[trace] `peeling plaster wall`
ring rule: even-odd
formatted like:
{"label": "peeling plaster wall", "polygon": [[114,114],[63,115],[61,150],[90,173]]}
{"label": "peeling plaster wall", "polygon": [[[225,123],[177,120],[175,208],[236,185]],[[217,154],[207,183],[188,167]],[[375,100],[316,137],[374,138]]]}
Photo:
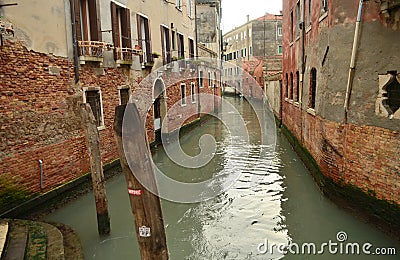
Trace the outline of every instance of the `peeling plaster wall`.
{"label": "peeling plaster wall", "polygon": [[50,53],[57,56],[66,57],[70,54],[72,54],[72,46],[68,43],[73,41],[70,38],[71,33],[70,18],[69,0],[31,0],[29,1],[18,1],[18,6],[9,6],[0,8],[0,15],[4,17],[4,20],[12,23],[15,31],[15,38],[24,42],[25,45],[28,49],[43,53]]}

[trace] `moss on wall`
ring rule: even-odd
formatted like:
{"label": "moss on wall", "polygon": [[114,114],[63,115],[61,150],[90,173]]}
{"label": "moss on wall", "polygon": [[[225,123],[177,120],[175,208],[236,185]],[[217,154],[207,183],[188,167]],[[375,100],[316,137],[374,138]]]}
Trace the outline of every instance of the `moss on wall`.
{"label": "moss on wall", "polygon": [[11,177],[10,177],[6,175],[2,175],[4,176],[0,176],[0,212],[4,211],[25,201],[32,197],[33,194],[19,187],[12,181]]}

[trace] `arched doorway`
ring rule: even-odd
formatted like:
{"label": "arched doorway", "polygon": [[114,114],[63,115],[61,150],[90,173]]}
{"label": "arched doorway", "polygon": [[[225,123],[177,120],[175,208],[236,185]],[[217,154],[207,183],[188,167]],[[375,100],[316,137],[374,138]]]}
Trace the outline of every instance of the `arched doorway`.
{"label": "arched doorway", "polygon": [[[157,78],[154,83],[153,88],[153,109],[154,123],[155,141],[161,141],[161,133],[167,133],[168,131],[166,115],[167,110],[166,97],[165,89],[165,85],[162,79],[161,78]],[[164,123],[166,125],[161,125]]]}

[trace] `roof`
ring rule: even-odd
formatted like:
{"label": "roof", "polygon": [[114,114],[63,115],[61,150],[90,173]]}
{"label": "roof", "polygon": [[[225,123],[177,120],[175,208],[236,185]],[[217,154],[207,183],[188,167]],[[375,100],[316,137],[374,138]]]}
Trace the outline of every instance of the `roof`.
{"label": "roof", "polygon": [[281,15],[272,14],[266,13],[265,15],[254,20],[257,20],[262,21],[267,20],[282,20],[283,16]]}

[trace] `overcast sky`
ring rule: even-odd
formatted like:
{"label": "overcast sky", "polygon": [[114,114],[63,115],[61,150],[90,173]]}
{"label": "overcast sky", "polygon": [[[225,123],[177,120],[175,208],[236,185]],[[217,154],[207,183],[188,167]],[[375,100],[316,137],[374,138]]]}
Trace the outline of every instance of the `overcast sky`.
{"label": "overcast sky", "polygon": [[236,27],[246,23],[246,14],[250,15],[250,20],[263,16],[266,12],[273,14],[279,14],[282,9],[282,0],[222,0],[222,23],[221,27],[224,33],[229,31]]}

